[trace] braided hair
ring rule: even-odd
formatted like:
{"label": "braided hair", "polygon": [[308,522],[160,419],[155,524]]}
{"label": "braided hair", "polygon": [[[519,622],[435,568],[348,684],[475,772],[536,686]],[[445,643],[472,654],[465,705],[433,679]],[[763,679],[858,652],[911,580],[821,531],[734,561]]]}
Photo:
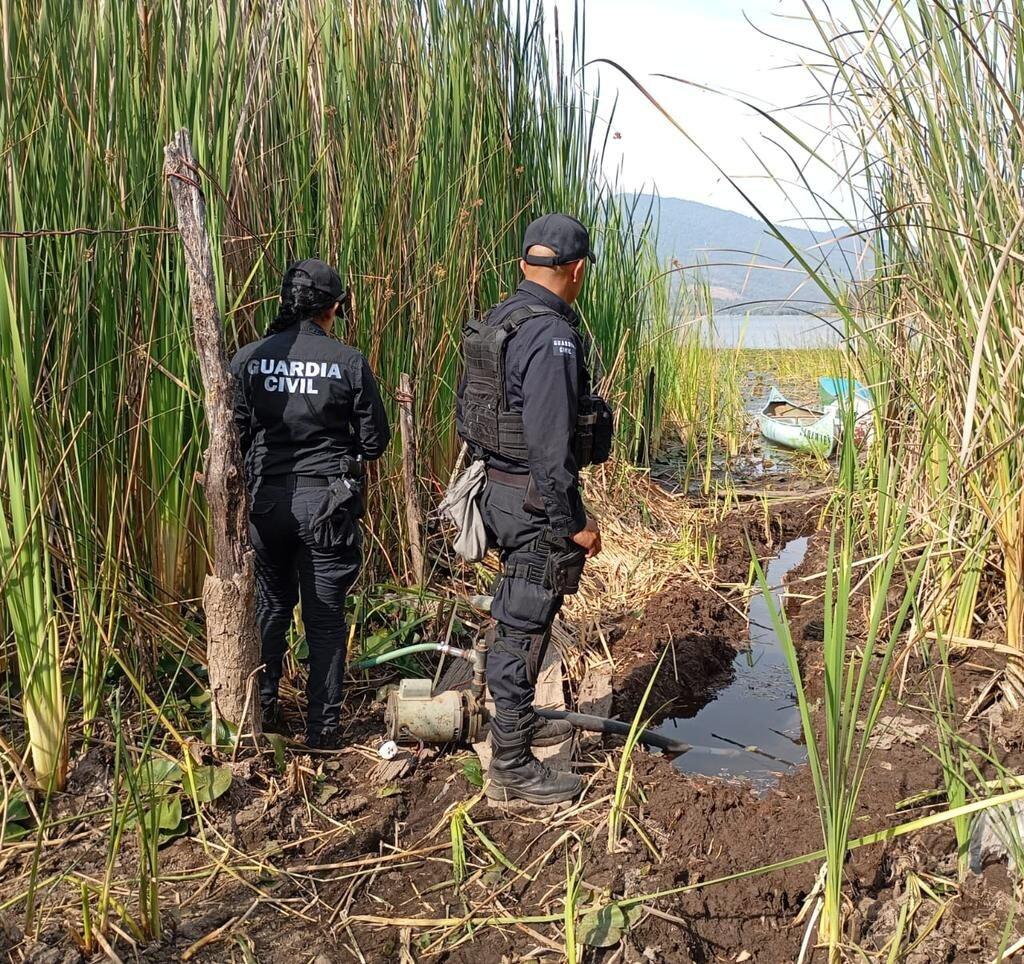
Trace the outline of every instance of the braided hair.
{"label": "braided hair", "polygon": [[282,332],[304,320],[313,319],[345,297],[345,290],[337,273],[324,263],[313,258],[291,264],[283,278],[277,315],[266,331],[267,336]]}

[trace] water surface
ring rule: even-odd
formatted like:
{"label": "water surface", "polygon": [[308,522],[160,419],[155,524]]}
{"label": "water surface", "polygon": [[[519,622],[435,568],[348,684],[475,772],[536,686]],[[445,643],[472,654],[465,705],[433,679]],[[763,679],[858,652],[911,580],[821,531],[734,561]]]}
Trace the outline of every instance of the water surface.
{"label": "water surface", "polygon": [[740,347],[751,349],[813,349],[835,347],[841,343],[843,334],[843,321],[838,318],[820,319],[803,315],[762,315],[716,314],[713,319],[714,331],[710,338],[713,347],[730,349]]}
{"label": "water surface", "polygon": [[[749,651],[740,653],[734,661],[734,679],[692,717],[671,719],[658,727],[658,731],[692,744],[695,749],[676,758],[675,765],[684,772],[749,780],[759,789],[767,789],[784,773],[806,761],[806,754],[793,684],[763,595],[757,592],[751,599],[749,614]],[[766,576],[777,604],[782,595],[783,576],[802,562],[806,552],[808,539],[802,537],[789,542],[769,565]],[[756,746],[758,753],[740,749]],[[725,756],[708,750],[729,752]]]}

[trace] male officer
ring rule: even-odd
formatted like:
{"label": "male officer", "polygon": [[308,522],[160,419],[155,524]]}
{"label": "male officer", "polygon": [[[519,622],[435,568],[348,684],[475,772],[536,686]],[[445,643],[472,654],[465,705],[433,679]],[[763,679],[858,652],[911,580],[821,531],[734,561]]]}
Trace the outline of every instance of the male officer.
{"label": "male officer", "polygon": [[587,230],[575,217],[551,213],[532,222],[525,232],[520,267],[524,278],[514,294],[479,321],[470,321],[463,330],[464,377],[460,386],[457,417],[459,433],[487,466],[487,478],[480,505],[489,540],[500,552],[504,570],[495,591],[491,611],[497,627],[488,654],[487,679],[496,710],[490,726],[493,755],[487,793],[494,799],[520,798],[540,805],[573,799],[581,790],[581,779],[573,773],[555,771],[535,758],[530,745],[552,745],[568,738],[572,728],[562,721],[543,723],[533,708],[535,685],[552,624],[566,594],[576,592],[584,558],[596,556],[602,547],[598,524],[586,514],[580,494],[579,468],[607,457],[611,434],[611,412],[591,391],[584,344],[572,306],[582,287],[588,264],[595,260]]}
{"label": "male officer", "polygon": [[278,696],[287,633],[299,595],[309,651],[307,745],[313,749],[337,749],[346,642],[345,601],[361,565],[362,468],[365,461],[380,458],[390,439],[390,430],[374,376],[362,354],[330,336],[337,314],[350,300],[337,272],[320,260],[308,259],[291,264],[283,279],[279,311],[265,337],[240,349],[230,365],[236,381],[235,419],[239,429],[251,497],[250,532],[256,553],[257,619],[261,633],[263,669],[259,688],[264,724],[270,730],[281,726]]}

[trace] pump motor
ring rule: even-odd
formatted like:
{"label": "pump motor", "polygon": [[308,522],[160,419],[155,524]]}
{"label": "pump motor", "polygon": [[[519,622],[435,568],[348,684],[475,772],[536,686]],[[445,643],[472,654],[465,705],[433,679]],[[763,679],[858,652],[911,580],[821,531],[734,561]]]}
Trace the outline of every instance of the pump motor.
{"label": "pump motor", "polygon": [[480,736],[484,721],[484,712],[471,692],[466,690],[450,690],[434,695],[432,691],[432,682],[427,679],[405,679],[388,695],[386,719],[390,739],[400,743],[420,742],[433,743],[476,742]]}

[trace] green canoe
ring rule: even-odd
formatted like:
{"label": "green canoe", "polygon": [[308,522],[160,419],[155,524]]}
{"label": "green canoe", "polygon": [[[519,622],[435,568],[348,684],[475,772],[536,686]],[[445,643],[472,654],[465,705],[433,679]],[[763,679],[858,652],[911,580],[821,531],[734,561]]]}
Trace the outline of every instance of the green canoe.
{"label": "green canoe", "polygon": [[836,443],[837,420],[835,408],[823,411],[797,405],[789,401],[773,386],[758,418],[760,432],[764,437],[781,446],[827,458],[832,454]]}

